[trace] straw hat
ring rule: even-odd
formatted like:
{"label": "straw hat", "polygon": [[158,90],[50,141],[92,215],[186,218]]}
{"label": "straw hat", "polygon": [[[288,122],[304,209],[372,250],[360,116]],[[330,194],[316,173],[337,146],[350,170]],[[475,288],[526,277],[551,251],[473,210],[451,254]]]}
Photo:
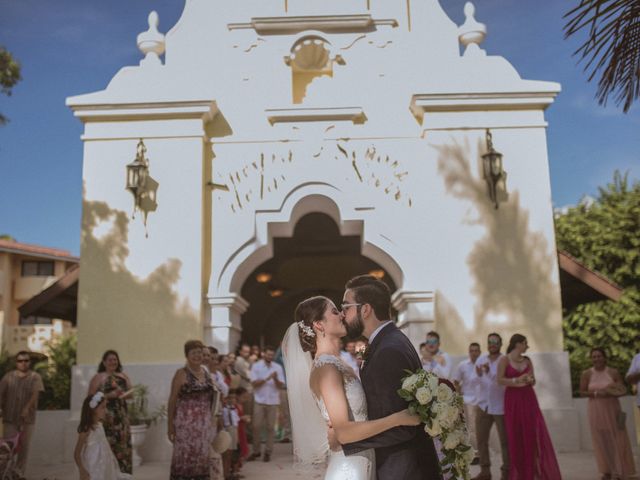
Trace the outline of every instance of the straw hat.
{"label": "straw hat", "polygon": [[212,447],[217,453],[221,454],[228,450],[231,445],[231,436],[226,430],[220,430],[217,434],[211,445]]}

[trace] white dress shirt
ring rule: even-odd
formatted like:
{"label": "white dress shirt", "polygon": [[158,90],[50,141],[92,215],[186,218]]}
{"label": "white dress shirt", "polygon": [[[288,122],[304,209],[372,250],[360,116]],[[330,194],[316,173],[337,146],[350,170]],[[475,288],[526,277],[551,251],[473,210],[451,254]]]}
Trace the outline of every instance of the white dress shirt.
{"label": "white dress shirt", "polygon": [[503,355],[501,353],[494,361],[490,361],[489,356],[486,352],[480,356],[476,362],[476,366],[489,365],[489,373],[483,373],[480,377],[480,386],[477,390],[478,394],[477,405],[489,414],[494,415],[504,415],[504,401],[505,387],[497,383],[497,376],[498,364]]}
{"label": "white dress shirt", "polygon": [[440,350],[435,354],[442,356],[445,364],[441,364],[434,358],[429,361],[422,360],[422,366],[425,371],[433,373],[440,378],[450,379],[452,366],[452,362],[450,356],[445,352]]}
{"label": "white dress shirt", "polygon": [[[258,387],[254,387],[254,399],[256,403],[267,405],[280,405],[280,392],[273,378],[269,378],[270,379]],[[268,364],[263,360],[258,360],[251,368],[250,375],[251,381],[264,380],[268,378],[274,372],[276,372],[277,378],[281,383],[285,383],[284,372],[280,365],[273,361]]]}
{"label": "white dress shirt", "polygon": [[[635,355],[633,359],[629,369],[627,373],[627,376],[634,374],[640,373],[640,353]],[[640,405],[640,381],[638,381],[636,385],[637,391],[636,402],[639,407]]]}
{"label": "white dress shirt", "polygon": [[466,359],[458,364],[452,379],[460,384],[463,397],[464,403],[470,405],[478,405],[478,390],[480,386],[481,379],[477,376],[475,369],[475,364],[470,359]]}

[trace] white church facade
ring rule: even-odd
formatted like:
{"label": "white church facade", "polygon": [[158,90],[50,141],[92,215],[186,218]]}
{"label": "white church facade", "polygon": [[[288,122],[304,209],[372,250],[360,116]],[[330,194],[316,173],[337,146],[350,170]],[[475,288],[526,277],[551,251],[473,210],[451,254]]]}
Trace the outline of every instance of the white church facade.
{"label": "white church facade", "polygon": [[[563,350],[561,304],[547,153],[545,110],[561,90],[558,83],[522,79],[506,59],[483,51],[486,28],[470,3],[465,8],[466,23],[456,26],[435,0],[187,0],[181,19],[164,35],[157,31],[157,14],[149,17],[149,29],[137,38],[144,57],[140,65],[121,69],[103,91],[68,98],[67,103],[84,125],[82,250],[78,303],[78,365],[74,377],[72,410],[76,411],[103,350],[118,349],[130,376],[151,387],[152,403],[166,403],[172,371],[182,362],[182,343],[197,337],[227,353],[243,338],[253,343],[276,343],[291,320],[292,305],[306,296],[322,292],[340,301],[343,283],[352,275],[374,271],[392,287],[397,323],[417,347],[429,330],[438,330],[446,351],[461,357],[475,340],[485,347],[487,334],[498,331],[505,341],[515,332],[527,335],[538,378],[537,392],[557,449],[578,449],[579,427],[571,396],[568,356]],[[145,181],[127,177],[136,154],[147,175]]]}

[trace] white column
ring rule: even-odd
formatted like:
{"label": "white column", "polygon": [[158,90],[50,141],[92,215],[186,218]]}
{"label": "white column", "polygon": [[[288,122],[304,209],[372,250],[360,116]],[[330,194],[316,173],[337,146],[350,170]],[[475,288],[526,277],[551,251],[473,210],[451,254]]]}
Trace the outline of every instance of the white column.
{"label": "white column", "polygon": [[208,302],[210,309],[208,322],[204,327],[203,337],[206,345],[211,345],[218,349],[220,353],[228,353],[237,346],[241,337],[241,315],[247,310],[249,303],[239,295],[235,294],[230,294],[226,296],[212,297],[208,297]]}
{"label": "white column", "polygon": [[397,326],[411,341],[417,349],[419,344],[425,341],[426,332],[435,328],[434,291],[420,291],[398,290],[392,296],[392,305],[399,313]]}

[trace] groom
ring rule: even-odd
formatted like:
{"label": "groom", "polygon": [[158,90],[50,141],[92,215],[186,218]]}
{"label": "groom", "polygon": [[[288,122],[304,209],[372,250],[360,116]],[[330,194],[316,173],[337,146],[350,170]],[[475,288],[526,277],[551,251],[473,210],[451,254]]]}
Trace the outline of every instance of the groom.
{"label": "groom", "polygon": [[[370,420],[381,418],[407,408],[407,402],[396,393],[401,386],[401,378],[406,375],[405,370],[418,371],[421,367],[421,361],[409,340],[390,319],[390,291],[386,284],[370,275],[362,275],[347,281],[342,307],[349,337],[356,338],[363,335],[369,339],[369,346],[365,352],[360,374],[368,406],[368,416]],[[422,426],[412,427],[397,427],[361,441],[343,445],[344,455],[352,455],[366,449],[375,448],[377,480],[438,480],[442,478],[439,462],[432,439],[426,434]]]}

